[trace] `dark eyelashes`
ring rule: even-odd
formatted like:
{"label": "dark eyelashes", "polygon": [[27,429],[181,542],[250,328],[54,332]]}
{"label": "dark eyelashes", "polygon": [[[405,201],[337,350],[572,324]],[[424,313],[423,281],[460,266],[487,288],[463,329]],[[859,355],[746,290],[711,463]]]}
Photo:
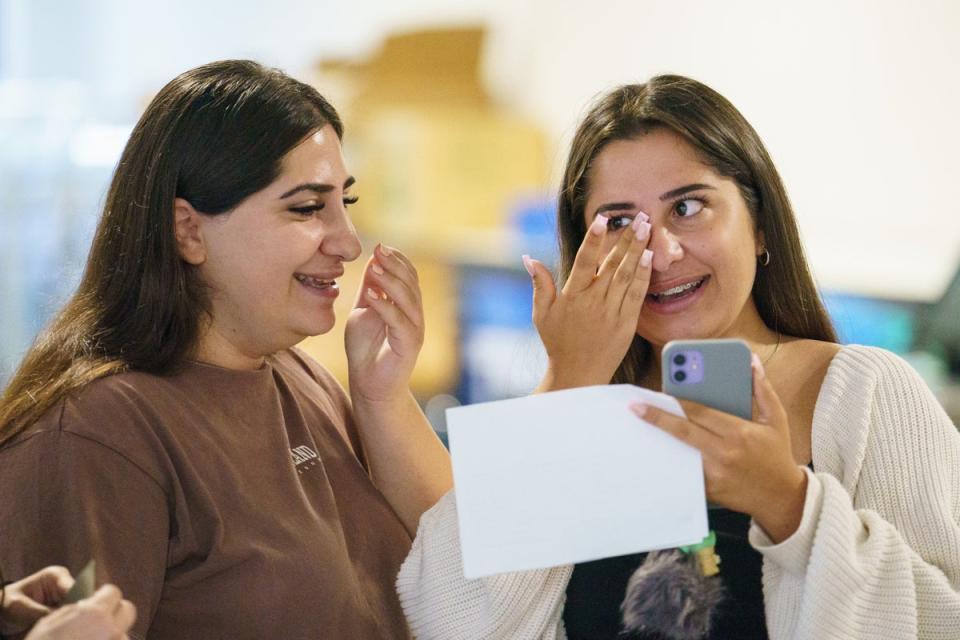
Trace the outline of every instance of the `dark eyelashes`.
{"label": "dark eyelashes", "polygon": [[[325,204],[319,204],[317,205],[313,205],[301,207],[290,207],[289,211],[302,215],[310,215],[325,208]],[[343,202],[346,207],[354,204],[359,201],[359,196],[347,196],[349,197],[344,197]]]}
{"label": "dark eyelashes", "polygon": [[323,205],[314,205],[316,206],[296,207],[290,207],[289,211],[303,215],[308,215],[320,210],[323,209]]}
{"label": "dark eyelashes", "polygon": [[[628,226],[632,221],[635,216],[626,214],[614,215],[607,214],[609,219],[607,228],[611,231],[618,231]],[[672,211],[675,212],[679,204],[686,201],[695,201],[701,204],[701,208],[705,208],[709,206],[709,201],[705,196],[699,195],[684,194],[674,200],[671,206]],[[689,217],[681,215],[680,218]]]}

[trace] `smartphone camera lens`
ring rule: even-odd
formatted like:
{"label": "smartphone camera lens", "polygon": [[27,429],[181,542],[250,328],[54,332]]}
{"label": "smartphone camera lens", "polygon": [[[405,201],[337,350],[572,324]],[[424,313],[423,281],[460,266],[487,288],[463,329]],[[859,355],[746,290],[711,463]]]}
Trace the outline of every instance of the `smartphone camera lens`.
{"label": "smartphone camera lens", "polygon": [[686,362],[686,356],[682,354],[678,354],[674,356],[673,361],[677,366],[681,366],[685,364]]}
{"label": "smartphone camera lens", "polygon": [[[674,374],[674,380],[678,382],[682,382],[686,379],[687,375],[684,371],[680,370],[681,371],[676,371]],[[683,356],[679,356],[677,357],[681,357]]]}

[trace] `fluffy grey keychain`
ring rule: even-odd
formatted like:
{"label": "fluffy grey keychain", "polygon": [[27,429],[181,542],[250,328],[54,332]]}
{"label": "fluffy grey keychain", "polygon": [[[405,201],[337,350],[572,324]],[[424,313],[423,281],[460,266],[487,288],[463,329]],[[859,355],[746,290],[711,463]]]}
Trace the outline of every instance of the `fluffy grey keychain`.
{"label": "fluffy grey keychain", "polygon": [[719,558],[715,553],[716,536],[712,531],[702,542],[685,547],[651,552],[630,578],[621,608],[624,630],[628,632],[641,632],[652,633],[667,640],[700,640],[708,635],[716,609],[723,596],[723,589],[718,573]]}

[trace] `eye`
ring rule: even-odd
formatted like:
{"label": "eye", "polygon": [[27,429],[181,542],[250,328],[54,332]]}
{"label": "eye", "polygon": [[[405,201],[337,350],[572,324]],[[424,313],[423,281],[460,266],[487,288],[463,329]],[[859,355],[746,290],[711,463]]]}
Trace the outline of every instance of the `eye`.
{"label": "eye", "polygon": [[691,217],[699,213],[704,208],[704,203],[701,199],[689,198],[677,202],[674,209],[678,216],[683,217],[681,218]]}
{"label": "eye", "polygon": [[324,205],[322,203],[314,205],[309,205],[297,207],[290,207],[289,211],[296,213],[303,216],[309,216],[323,209]]}
{"label": "eye", "polygon": [[359,201],[359,197],[355,195],[351,196],[345,196],[343,200],[344,206],[349,206],[354,204]]}
{"label": "eye", "polygon": [[620,215],[618,216],[610,216],[607,225],[608,231],[618,231],[628,226],[632,223],[633,219],[632,216]]}

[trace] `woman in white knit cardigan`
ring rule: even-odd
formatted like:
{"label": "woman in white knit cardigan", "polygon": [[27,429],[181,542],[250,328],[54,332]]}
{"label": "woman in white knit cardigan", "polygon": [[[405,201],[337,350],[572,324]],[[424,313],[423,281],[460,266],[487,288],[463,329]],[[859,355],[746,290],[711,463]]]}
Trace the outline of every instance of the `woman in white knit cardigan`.
{"label": "woman in white knit cardigan", "polygon": [[[601,98],[581,123],[572,144],[559,200],[563,287],[558,291],[544,265],[523,257],[534,283],[534,321],[547,349],[550,364],[541,391],[621,381],[659,389],[661,347],[670,339],[738,337],[754,350],[754,421],[747,421],[686,402],[687,420],[672,418],[651,408],[635,407],[637,415],[702,450],[708,498],[723,508],[711,513],[711,525],[721,533],[720,552],[729,601],[711,633],[711,638],[838,639],[960,638],[960,436],[924,383],[900,358],[879,349],[838,345],[808,271],[785,188],[757,133],[725,98],[698,82],[678,76],[658,76],[644,84],[619,87]],[[614,637],[626,577],[621,560],[464,580],[457,531],[455,493],[451,492],[422,517],[416,539],[397,581],[400,597],[413,632],[422,639],[537,639]]]}

